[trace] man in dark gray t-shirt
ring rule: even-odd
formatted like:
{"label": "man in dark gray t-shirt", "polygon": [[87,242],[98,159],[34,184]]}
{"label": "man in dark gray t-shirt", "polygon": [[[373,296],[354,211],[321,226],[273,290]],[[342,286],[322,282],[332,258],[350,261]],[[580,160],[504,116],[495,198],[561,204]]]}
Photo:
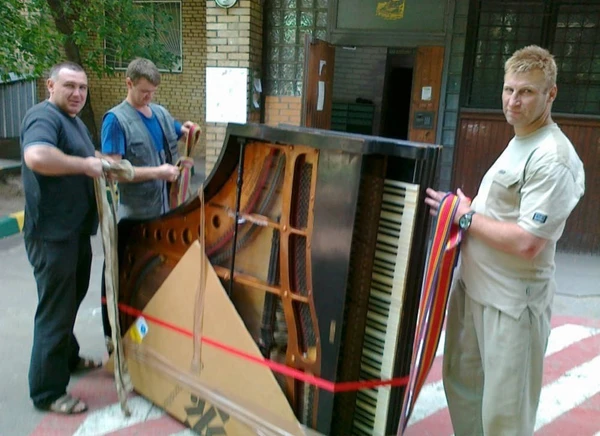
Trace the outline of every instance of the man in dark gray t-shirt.
{"label": "man in dark gray t-shirt", "polygon": [[65,392],[72,372],[99,367],[101,363],[79,356],[79,346],[73,333],[73,329],[78,309],[88,290],[92,257],[90,236],[96,232],[98,221],[92,178],[102,175],[102,160],[97,157],[88,130],[77,116],[85,103],[87,96],[87,77],[80,65],[64,62],[52,68],[48,82],[49,99],[31,108],[25,115],[21,129],[21,143],[23,159],[22,171],[25,200],[24,240],[28,258],[33,267],[37,285],[38,303],[35,315],[33,344],[29,372],[30,397],[37,408],[67,414],[84,412],[88,406],[82,401]]}

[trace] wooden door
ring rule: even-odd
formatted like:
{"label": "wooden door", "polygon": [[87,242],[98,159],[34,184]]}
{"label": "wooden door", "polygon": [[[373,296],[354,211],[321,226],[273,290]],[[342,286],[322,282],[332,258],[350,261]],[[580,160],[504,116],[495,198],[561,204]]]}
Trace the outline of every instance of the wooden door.
{"label": "wooden door", "polygon": [[331,123],[331,116],[335,54],[335,47],[327,42],[314,38],[307,34],[305,35],[305,61],[301,125],[303,126],[324,129],[330,129]]}
{"label": "wooden door", "polygon": [[417,48],[413,78],[408,139],[412,141],[430,143],[435,143],[437,126],[442,77],[444,58],[444,47],[438,46],[423,46]]}

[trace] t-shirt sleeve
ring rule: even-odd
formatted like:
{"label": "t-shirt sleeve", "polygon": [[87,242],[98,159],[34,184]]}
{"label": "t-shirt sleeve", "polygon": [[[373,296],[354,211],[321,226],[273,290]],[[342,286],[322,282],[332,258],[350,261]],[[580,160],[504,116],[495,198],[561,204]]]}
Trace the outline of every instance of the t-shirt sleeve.
{"label": "t-shirt sleeve", "polygon": [[581,195],[573,174],[568,167],[560,163],[553,162],[539,167],[527,178],[521,192],[520,216],[518,222],[522,228],[539,237],[555,241],[559,239],[562,234],[566,220],[580,199]]}
{"label": "t-shirt sleeve", "polygon": [[102,153],[107,154],[118,154],[124,157],[125,153],[125,136],[116,116],[112,113],[108,113],[104,118],[101,131],[101,145]]}
{"label": "t-shirt sleeve", "polygon": [[54,119],[38,112],[34,114],[28,114],[23,121],[21,133],[21,141],[23,150],[32,145],[45,145],[57,147],[59,143],[58,138],[58,126]]}
{"label": "t-shirt sleeve", "polygon": [[176,120],[174,120],[174,128],[178,139],[182,139],[181,138],[183,134],[182,129],[182,123]]}

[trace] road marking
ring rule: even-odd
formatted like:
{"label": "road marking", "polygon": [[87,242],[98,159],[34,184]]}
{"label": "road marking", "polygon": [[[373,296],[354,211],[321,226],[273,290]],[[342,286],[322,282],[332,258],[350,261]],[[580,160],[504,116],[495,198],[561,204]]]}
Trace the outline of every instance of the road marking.
{"label": "road marking", "polygon": [[117,403],[89,413],[85,420],[76,431],[73,436],[100,436],[150,420],[157,419],[165,415],[164,411],[156,407],[150,402],[142,397],[133,397],[128,399],[127,403],[131,412],[131,417],[126,417],[121,410],[120,404]]}
{"label": "road marking", "polygon": [[564,375],[554,382],[544,387],[542,390],[539,409],[535,427],[536,430],[549,423],[561,415],[578,406],[591,397],[600,392],[600,377],[598,377],[598,371],[600,367],[600,356],[591,360],[568,371]]}
{"label": "road marking", "polygon": [[[426,383],[423,387],[420,393],[410,418],[409,425],[413,424],[422,420],[447,407],[447,404],[443,387],[443,382],[441,380],[431,383]],[[600,329],[593,328],[580,325],[570,324],[565,324],[552,329],[546,353],[546,358],[562,350],[575,343],[600,333]],[[543,407],[540,402],[540,409]]]}
{"label": "road marking", "polygon": [[546,352],[546,357],[547,357],[566,348],[574,343],[595,335],[600,333],[600,329],[572,324],[565,324],[551,330],[548,346]]}
{"label": "road marking", "polygon": [[445,342],[445,329],[441,334],[437,350],[435,356],[438,357],[442,355],[443,355],[444,348]]}

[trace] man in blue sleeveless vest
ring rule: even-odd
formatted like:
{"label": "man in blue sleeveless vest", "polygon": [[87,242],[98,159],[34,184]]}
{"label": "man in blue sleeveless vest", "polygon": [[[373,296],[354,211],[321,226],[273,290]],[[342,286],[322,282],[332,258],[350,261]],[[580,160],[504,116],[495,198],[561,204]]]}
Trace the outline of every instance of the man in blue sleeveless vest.
{"label": "man in blue sleeveless vest", "polygon": [[86,103],[88,86],[87,76],[81,66],[70,62],[64,62],[52,67],[47,83],[49,98],[28,110],[23,120],[21,130],[21,143],[23,159],[22,172],[25,200],[24,242],[37,284],[38,303],[35,315],[33,344],[29,372],[30,397],[37,408],[63,414],[80,413],[88,409],[84,402],[66,392],[71,372],[99,367],[102,363],[79,357],[79,345],[73,331],[78,309],[88,290],[92,260],[90,236],[96,233],[98,222],[93,179],[102,175],[102,161],[96,154],[88,129],[77,115]]}
{"label": "man in blue sleeveless vest", "polygon": [[130,218],[143,219],[156,217],[167,212],[169,208],[167,187],[169,183],[176,181],[180,173],[175,165],[179,156],[177,146],[178,139],[188,132],[192,122],[187,120],[183,125],[174,119],[165,108],[151,101],[160,83],[160,74],[154,63],[147,59],[137,58],[130,63],[126,71],[127,97],[123,102],[109,110],[104,117],[102,127],[102,152],[117,161],[125,158],[134,166],[135,176],[129,183],[121,181],[119,185],[120,196],[119,218]]}
{"label": "man in blue sleeveless vest", "polygon": [[[135,175],[131,181],[119,181],[119,218],[149,219],[168,212],[169,208],[169,198],[168,191],[169,183],[175,182],[180,174],[179,168],[175,165],[179,157],[177,143],[179,139],[188,132],[192,122],[188,121],[182,124],[174,119],[162,105],[150,103],[161,81],[159,70],[151,60],[136,57],[128,66],[126,73],[127,97],[123,102],[109,110],[104,116],[101,135],[103,153],[118,161],[125,157],[134,167]],[[108,351],[112,351],[110,326],[105,304],[103,307],[103,322]],[[104,282],[102,288],[102,296],[105,296]]]}

